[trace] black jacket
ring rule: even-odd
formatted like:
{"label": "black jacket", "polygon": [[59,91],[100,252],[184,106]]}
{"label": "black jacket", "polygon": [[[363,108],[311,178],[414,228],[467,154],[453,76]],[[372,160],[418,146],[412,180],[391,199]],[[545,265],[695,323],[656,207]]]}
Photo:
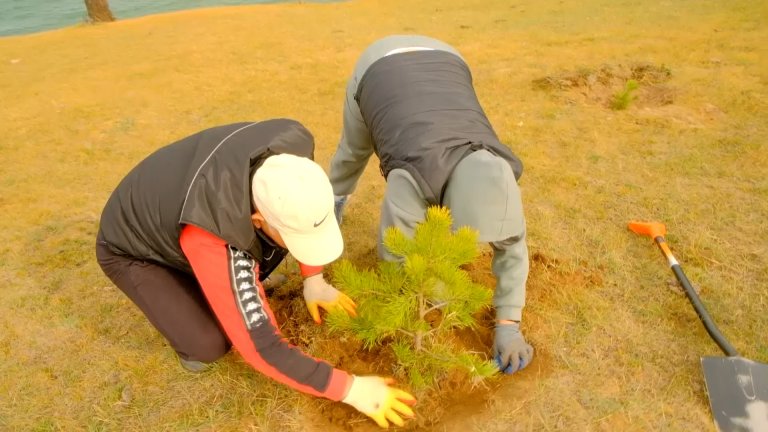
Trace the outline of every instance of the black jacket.
{"label": "black jacket", "polygon": [[[193,224],[215,235],[241,250],[248,251],[257,261],[262,261],[264,247],[274,248],[265,237],[255,230],[252,223],[251,176],[268,155],[288,153],[313,159],[314,143],[311,133],[299,123],[288,119],[277,119],[253,123],[238,123],[208,129],[161,148],[142,161],[124,178],[108,200],[102,214],[100,226],[104,239],[116,253],[161,263],[191,273],[191,268],[179,245],[179,235],[184,224]],[[262,276],[271,271],[262,266]],[[279,258],[286,254],[282,249]]]}
{"label": "black jacket", "polygon": [[407,170],[418,183],[430,205],[441,204],[445,187],[454,167],[468,154],[477,150],[484,149],[508,161],[518,179],[522,173],[522,163],[507,146],[500,143],[475,94],[470,70],[461,58],[449,52],[435,50],[397,54],[380,58],[368,68],[361,79],[355,96],[363,118],[372,136],[375,151],[380,160],[380,169],[385,178],[392,169],[399,168]]}

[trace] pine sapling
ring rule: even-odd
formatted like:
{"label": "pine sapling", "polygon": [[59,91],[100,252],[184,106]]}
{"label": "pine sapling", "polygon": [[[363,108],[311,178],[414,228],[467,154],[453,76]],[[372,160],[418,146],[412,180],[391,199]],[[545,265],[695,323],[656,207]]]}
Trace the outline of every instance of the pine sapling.
{"label": "pine sapling", "polygon": [[615,110],[622,110],[627,109],[630,104],[634,99],[633,92],[639,88],[639,84],[635,79],[630,79],[626,82],[623,90],[614,94],[611,100],[611,108]]}
{"label": "pine sapling", "polygon": [[353,318],[343,313],[331,313],[327,321],[332,331],[350,331],[361,340],[366,348],[386,345],[391,348],[398,362],[398,372],[408,376],[414,387],[426,387],[434,384],[451,370],[464,370],[475,383],[496,373],[496,366],[476,354],[458,348],[451,330],[476,326],[474,314],[483,308],[490,307],[492,294],[486,287],[472,282],[461,266],[471,262],[478,256],[476,231],[464,226],[454,233],[451,229],[452,220],[448,209],[440,207],[428,208],[425,222],[417,225],[413,238],[408,237],[396,228],[389,228],[385,233],[384,244],[390,253],[402,260],[398,262],[380,262],[376,270],[358,270],[346,259],[333,266],[334,283],[358,303],[358,316]]}

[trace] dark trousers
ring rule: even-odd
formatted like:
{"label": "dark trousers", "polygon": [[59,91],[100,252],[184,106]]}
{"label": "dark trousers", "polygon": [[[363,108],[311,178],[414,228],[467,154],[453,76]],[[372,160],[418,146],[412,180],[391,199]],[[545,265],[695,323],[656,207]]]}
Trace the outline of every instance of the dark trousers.
{"label": "dark trousers", "polygon": [[112,282],[134,302],[158,331],[164,336],[182,359],[206,362],[213,362],[228,352],[230,344],[208,304],[194,276],[160,264],[116,254],[112,251],[99,233],[96,244],[96,254],[99,265]]}

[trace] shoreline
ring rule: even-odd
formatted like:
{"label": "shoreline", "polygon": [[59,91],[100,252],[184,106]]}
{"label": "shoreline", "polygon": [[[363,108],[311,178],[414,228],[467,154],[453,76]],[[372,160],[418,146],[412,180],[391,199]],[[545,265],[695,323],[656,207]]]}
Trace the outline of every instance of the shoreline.
{"label": "shoreline", "polygon": [[[80,27],[94,24],[88,22],[85,5],[79,2],[79,7],[73,9],[71,5],[59,6],[60,9],[53,12],[33,10],[18,12],[11,11],[5,12],[10,15],[9,20],[16,20],[11,22],[4,22],[0,21],[0,25],[7,24],[17,25],[9,29],[0,28],[0,39],[10,37],[27,36],[54,31]],[[256,1],[236,2],[232,3],[226,2],[215,4],[194,4],[185,6],[179,3],[177,8],[174,4],[156,6],[153,2],[149,8],[145,7],[141,10],[131,4],[114,6],[114,1],[109,4],[115,18],[115,22],[171,13],[178,13],[209,9],[278,5],[299,4],[317,4],[338,3],[345,0],[316,0],[307,2],[302,0],[272,0]],[[30,20],[30,16],[53,14],[60,18],[33,24],[24,24],[19,28],[18,21]],[[109,23],[96,23],[96,25]]]}

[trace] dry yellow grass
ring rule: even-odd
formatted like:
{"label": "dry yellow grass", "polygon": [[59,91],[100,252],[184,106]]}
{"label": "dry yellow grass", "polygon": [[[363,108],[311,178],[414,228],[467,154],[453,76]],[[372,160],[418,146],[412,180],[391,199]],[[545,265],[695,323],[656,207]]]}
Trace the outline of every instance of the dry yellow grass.
{"label": "dry yellow grass", "polygon": [[[671,245],[724,332],[745,357],[768,363],[768,258],[768,149],[768,29],[768,5],[761,1],[676,1],[618,2],[606,0],[521,2],[502,0],[370,1],[329,4],[260,5],[191,11],[0,39],[0,120],[0,283],[0,430],[323,430],[326,426],[306,414],[311,401],[258,376],[232,354],[201,377],[184,374],[162,338],[100,272],[91,250],[100,211],[112,188],[133,165],[157,147],[215,124],[286,116],[302,121],[316,136],[318,162],[326,167],[338,138],[344,84],[358,54],[374,39],[393,33],[422,33],[448,41],[464,54],[473,71],[480,100],[501,137],[521,156],[526,166],[522,182],[533,262],[524,327],[538,354],[532,367],[508,379],[494,401],[482,410],[437,426],[436,430],[709,430],[713,428],[698,362],[699,355],[719,355],[684,298],[667,287],[672,275],[650,242],[625,230],[628,219],[656,219],[667,223]],[[543,91],[531,84],[539,78],[642,61],[669,68],[673,104],[630,105],[626,111],[612,111],[594,100],[588,87]],[[375,221],[384,182],[371,162],[345,218],[346,256],[361,264],[371,264]]]}

